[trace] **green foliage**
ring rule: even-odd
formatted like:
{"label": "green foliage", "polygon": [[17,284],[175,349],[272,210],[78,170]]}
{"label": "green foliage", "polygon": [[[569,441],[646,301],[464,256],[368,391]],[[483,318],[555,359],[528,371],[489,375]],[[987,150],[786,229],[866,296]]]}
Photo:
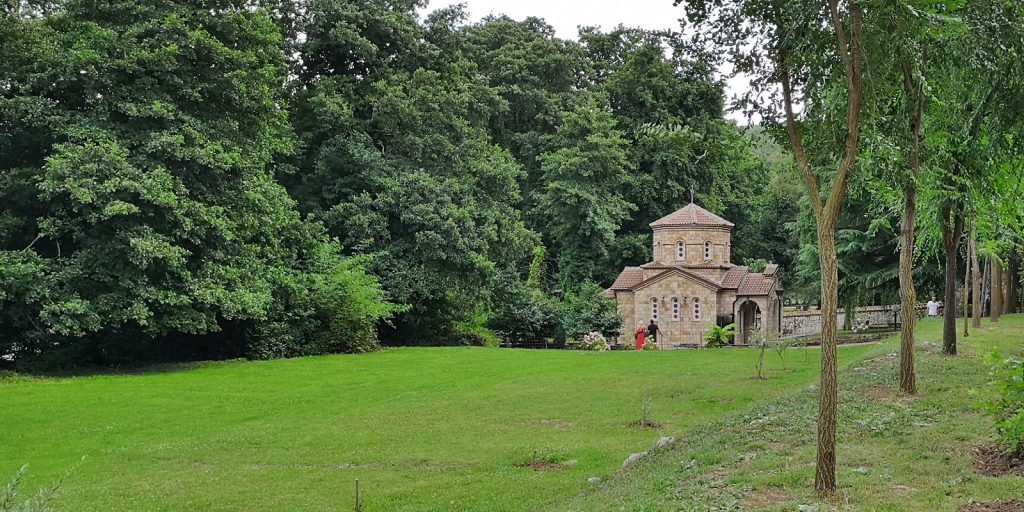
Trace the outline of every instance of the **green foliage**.
{"label": "green foliage", "polygon": [[618,337],[623,320],[617,311],[617,305],[615,301],[604,296],[602,288],[591,282],[586,282],[575,291],[567,292],[561,305],[560,316],[561,330],[569,339],[580,339],[589,332],[596,331],[610,338]]}
{"label": "green foliage", "polygon": [[995,421],[995,427],[1002,443],[1009,451],[1019,457],[1024,457],[1024,360],[1013,358],[1002,359],[998,353],[994,353],[988,358],[992,364],[991,378],[989,386],[992,397],[983,404],[989,416]]}
{"label": "green foliage", "polygon": [[709,348],[719,348],[731,344],[732,340],[736,333],[736,324],[731,323],[725,326],[713,325],[705,336],[705,346]]}
{"label": "green foliage", "polygon": [[597,278],[599,273],[599,265],[622,222],[635,207],[624,198],[622,189],[626,184],[631,166],[625,151],[626,142],[621,131],[615,129],[616,119],[596,99],[572,111],[563,114],[563,123],[558,129],[555,136],[556,150],[542,154],[539,158],[545,184],[538,196],[538,207],[544,218],[544,224],[552,246],[558,249],[558,262],[560,277],[563,287],[571,287],[580,282]]}
{"label": "green foliage", "polygon": [[492,306],[486,325],[504,339],[516,342],[553,336],[558,323],[558,314],[560,306],[557,300],[533,285],[531,280],[521,281],[515,273],[505,270],[497,276],[497,282],[493,286]]}
{"label": "green foliage", "polygon": [[488,327],[490,317],[484,310],[480,309],[473,314],[469,319],[458,322],[455,326],[455,330],[456,334],[454,338],[460,345],[498,347],[502,340],[502,334]]}
{"label": "green foliage", "polygon": [[751,259],[749,258],[744,260],[744,265],[748,266],[750,272],[759,273],[764,271],[767,266],[769,262],[762,258]]}
{"label": "green foliage", "polygon": [[[46,359],[53,354],[57,365],[113,364],[148,358],[229,357],[243,354],[292,355],[310,352],[315,345],[356,350],[373,346],[373,324],[390,306],[354,307],[356,303],[382,299],[376,282],[336,259],[337,252],[316,226],[302,221],[289,194],[272,177],[275,159],[293,150],[282,85],[287,76],[280,32],[267,12],[244,2],[226,2],[216,10],[181,2],[145,3],[126,1],[95,3],[71,0],[43,16],[4,19],[13,36],[4,40],[5,49],[20,48],[5,61],[3,94],[0,98],[0,202],[3,206],[0,236],[0,328],[5,334],[0,350],[20,358]],[[317,316],[333,340],[316,339],[304,323]],[[353,293],[352,298],[338,298],[333,293]]]}

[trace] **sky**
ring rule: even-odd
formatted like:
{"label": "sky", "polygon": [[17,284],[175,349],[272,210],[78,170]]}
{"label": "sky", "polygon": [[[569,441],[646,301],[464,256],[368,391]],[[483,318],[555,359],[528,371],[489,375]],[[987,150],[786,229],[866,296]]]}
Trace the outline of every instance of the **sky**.
{"label": "sky", "polygon": [[466,3],[473,22],[489,14],[506,14],[515,19],[522,19],[528,16],[534,16],[543,18],[554,27],[559,38],[575,39],[577,35],[577,26],[599,25],[605,30],[609,30],[620,24],[651,29],[680,29],[678,20],[682,15],[682,7],[673,7],[672,0],[529,0],[432,0],[428,7],[428,11],[454,4]]}
{"label": "sky", "polygon": [[[680,29],[679,19],[683,16],[682,7],[674,7],[671,0],[460,0],[431,0],[426,12],[458,3],[466,3],[472,22],[490,14],[505,14],[515,19],[521,19],[531,16],[542,18],[555,29],[557,36],[564,39],[576,39],[578,26],[600,26],[602,30],[608,31],[620,24],[648,29]],[[727,99],[736,93],[745,90],[745,78],[737,78],[728,80],[726,92]],[[726,116],[745,124],[747,119],[740,113],[734,111]]]}

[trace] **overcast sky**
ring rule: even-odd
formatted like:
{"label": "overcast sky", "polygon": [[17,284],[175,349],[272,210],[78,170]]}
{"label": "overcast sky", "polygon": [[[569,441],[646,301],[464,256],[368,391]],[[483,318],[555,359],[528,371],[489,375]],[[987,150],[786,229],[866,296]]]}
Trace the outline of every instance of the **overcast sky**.
{"label": "overcast sky", "polygon": [[516,19],[532,16],[543,18],[554,27],[559,37],[569,39],[576,39],[578,26],[598,25],[607,31],[620,24],[651,29],[680,29],[678,20],[682,15],[682,8],[673,7],[671,0],[514,0],[431,0],[428,11],[453,4],[466,3],[474,22],[489,14],[506,14]]}
{"label": "overcast sky", "polygon": [[[529,16],[541,17],[554,27],[557,36],[564,39],[576,39],[578,35],[577,28],[581,26],[600,26],[605,32],[621,24],[631,27],[639,27],[649,29],[680,29],[679,19],[683,16],[681,7],[673,7],[671,0],[462,0],[431,0],[426,12],[439,8],[460,3],[466,3],[472,22],[490,14],[505,14],[520,20]],[[739,78],[728,81],[727,98],[737,91],[745,90],[745,79]],[[738,113],[731,113],[727,116],[745,124],[746,120]]]}

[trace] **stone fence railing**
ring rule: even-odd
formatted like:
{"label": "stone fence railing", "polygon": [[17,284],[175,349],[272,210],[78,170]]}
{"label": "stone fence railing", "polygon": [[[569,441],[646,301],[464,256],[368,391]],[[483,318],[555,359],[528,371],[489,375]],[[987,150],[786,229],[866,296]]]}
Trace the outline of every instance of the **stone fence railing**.
{"label": "stone fence railing", "polygon": [[[784,313],[781,329],[781,335],[785,337],[804,336],[819,333],[821,329],[821,310],[810,310],[808,311],[792,311]],[[887,306],[868,306],[857,308],[854,317],[854,321],[859,324],[866,322],[871,327],[895,327],[902,324],[902,316],[899,311],[899,307]],[[837,322],[841,329],[845,321],[846,312],[840,308],[837,315]],[[916,308],[919,317],[924,314],[925,304],[919,304]]]}

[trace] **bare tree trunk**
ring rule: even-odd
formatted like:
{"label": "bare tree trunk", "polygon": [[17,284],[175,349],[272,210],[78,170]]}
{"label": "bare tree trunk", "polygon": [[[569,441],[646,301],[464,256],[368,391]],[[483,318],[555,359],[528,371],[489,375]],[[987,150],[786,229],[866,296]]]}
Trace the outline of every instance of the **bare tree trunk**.
{"label": "bare tree trunk", "polygon": [[847,300],[843,308],[844,319],[843,326],[843,330],[848,331],[852,331],[855,318],[856,307],[852,300]]}
{"label": "bare tree trunk", "polygon": [[991,315],[990,320],[993,324],[998,322],[1002,313],[1003,294],[1002,279],[1002,268],[996,257],[992,257],[992,290]]}
{"label": "bare tree trunk", "polygon": [[983,309],[982,316],[990,316],[991,277],[992,262],[990,257],[985,257],[985,265],[982,284],[982,305]]}
{"label": "bare tree trunk", "polygon": [[920,88],[914,85],[910,63],[905,60],[902,64],[905,92],[914,105],[910,118],[911,143],[908,162],[910,172],[904,190],[905,200],[901,231],[902,236],[899,260],[899,273],[900,293],[902,301],[901,310],[903,318],[901,329],[900,373],[900,388],[904,393],[913,394],[917,393],[914,354],[916,319],[915,308],[917,300],[915,286],[913,280],[913,269],[916,217],[917,182],[920,172],[920,153],[921,123],[923,111],[923,100]]}
{"label": "bare tree trunk", "polygon": [[1010,256],[1007,260],[1007,271],[1004,276],[1006,292],[1005,296],[1003,312],[1007,314],[1015,313],[1016,303],[1016,289],[1019,279],[1017,272],[1016,263]]}
{"label": "bare tree trunk", "polygon": [[945,277],[943,343],[943,352],[949,355],[956,355],[957,351],[956,313],[955,308],[956,299],[955,294],[958,280],[957,269],[958,249],[963,227],[963,215],[958,211],[954,212],[952,205],[948,204],[942,208],[942,226],[943,242],[945,253]]}
{"label": "bare tree trunk", "polygon": [[965,338],[969,336],[969,324],[970,312],[968,304],[971,270],[969,263],[965,262],[965,274],[962,294],[963,294],[962,302],[963,316],[963,335]]}
{"label": "bare tree trunk", "polygon": [[837,381],[837,349],[838,267],[835,244],[835,219],[824,219],[819,221],[818,233],[822,286],[821,382],[818,427],[818,439],[817,470],[815,484],[818,491],[824,493],[834,492],[836,484],[836,456],[835,449],[837,428],[836,419],[838,398]]}
{"label": "bare tree trunk", "polygon": [[969,249],[973,277],[972,284],[973,320],[973,327],[977,329],[981,327],[982,308],[982,292],[981,288],[982,280],[977,249],[974,221],[972,218],[971,231]]}

